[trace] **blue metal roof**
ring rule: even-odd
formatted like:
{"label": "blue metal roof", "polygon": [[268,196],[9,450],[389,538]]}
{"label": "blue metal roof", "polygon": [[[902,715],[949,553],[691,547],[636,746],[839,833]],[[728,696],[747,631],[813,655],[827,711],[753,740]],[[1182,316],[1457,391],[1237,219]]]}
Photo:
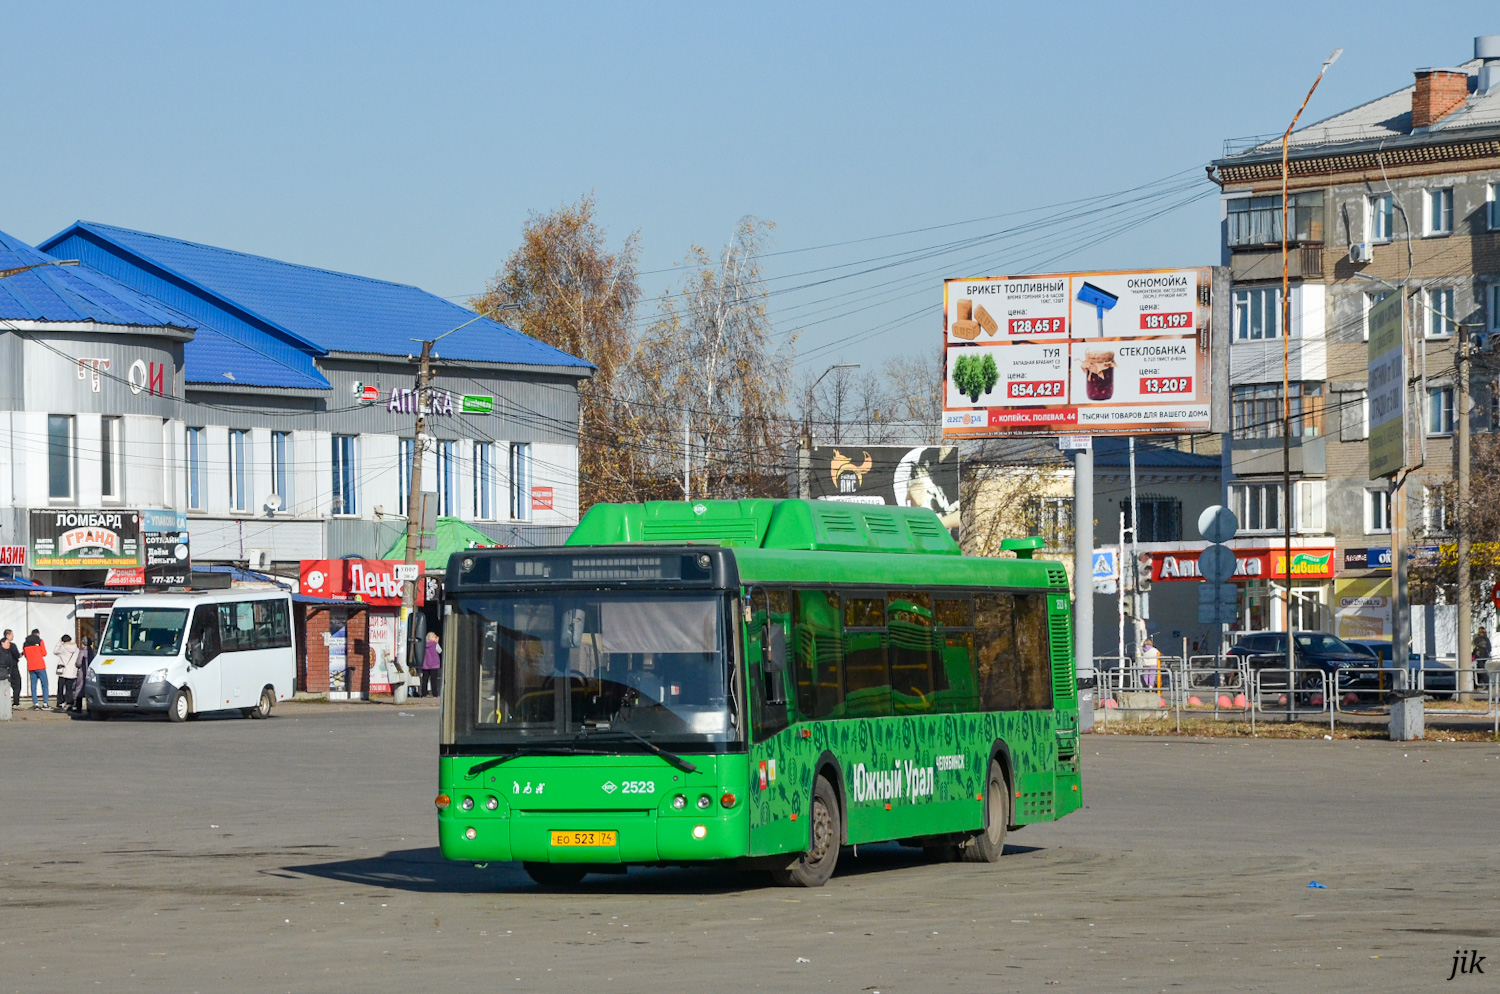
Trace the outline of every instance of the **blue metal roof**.
{"label": "blue metal roof", "polygon": [[252,332],[236,337],[202,324],[191,342],[184,345],[184,368],[186,381],[191,384],[210,384],[320,390],[331,389],[331,384],[316,367],[313,357],[302,354],[288,354],[267,336]]}
{"label": "blue metal roof", "polygon": [[[185,315],[103,274],[82,266],[45,265],[0,280],[0,319],[46,322],[92,322],[101,324],[192,329],[197,324]],[[52,262],[57,259],[0,230],[0,271]]]}
{"label": "blue metal roof", "polygon": [[292,346],[314,353],[343,352],[407,356],[417,348],[415,340],[433,339],[469,322],[473,322],[443,339],[436,352],[446,359],[590,369],[590,364],[495,321],[415,287],[299,265],[154,234],[90,222],[81,221],[42,244],[48,251],[64,245],[69,252],[80,237],[107,244],[115,255],[126,254],[135,265],[149,267],[236,312],[248,324],[259,325]]}

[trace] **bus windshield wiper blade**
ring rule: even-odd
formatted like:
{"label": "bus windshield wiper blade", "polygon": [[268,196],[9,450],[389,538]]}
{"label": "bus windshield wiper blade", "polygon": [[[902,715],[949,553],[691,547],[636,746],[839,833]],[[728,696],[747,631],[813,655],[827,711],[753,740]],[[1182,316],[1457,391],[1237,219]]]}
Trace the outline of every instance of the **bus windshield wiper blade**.
{"label": "bus windshield wiper blade", "polygon": [[583,751],[599,754],[599,750],[581,750],[575,745],[560,744],[553,746],[534,746],[476,764],[469,769],[465,778],[472,779],[481,773],[518,758],[545,755],[567,755]]}
{"label": "bus windshield wiper blade", "polygon": [[645,746],[648,750],[662,758],[670,764],[688,773],[697,772],[699,767],[680,756],[662,748],[645,737],[631,730],[622,728],[614,728],[608,731],[598,732],[593,732],[585,728],[577,738],[602,737],[606,736],[621,735],[627,736]]}

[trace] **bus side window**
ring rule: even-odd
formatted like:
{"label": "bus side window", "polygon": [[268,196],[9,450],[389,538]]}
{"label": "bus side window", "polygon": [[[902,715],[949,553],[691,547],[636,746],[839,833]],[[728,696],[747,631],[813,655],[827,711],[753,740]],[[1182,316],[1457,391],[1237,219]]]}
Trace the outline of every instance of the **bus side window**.
{"label": "bus side window", "polygon": [[888,592],[886,607],[894,712],[900,714],[919,714],[933,711],[933,618],[931,598],[926,592]]}
{"label": "bus side window", "polygon": [[985,594],[976,596],[977,671],[981,703],[985,710],[1010,711],[1047,709],[1051,707],[1051,661],[1045,595]]}
{"label": "bus side window", "polygon": [[213,605],[199,605],[195,610],[189,632],[189,661],[195,665],[204,665],[217,656],[221,650],[218,621],[218,613]]}
{"label": "bus side window", "polygon": [[770,626],[780,626],[784,632],[791,615],[791,594],[789,590],[758,587],[750,592],[751,611],[745,642],[749,656],[747,669],[752,676],[750,683],[754,741],[762,741],[787,727],[789,720],[785,688],[789,677],[787,665],[779,671],[767,669],[764,656],[768,650],[764,637]]}
{"label": "bus side window", "polygon": [[975,641],[973,600],[967,596],[959,597],[944,596],[939,594],[934,602],[934,617],[939,632],[936,636],[937,654],[934,689],[938,697],[938,710],[948,712],[970,712],[979,710],[974,657]]}
{"label": "bus side window", "polygon": [[887,636],[884,599],[879,597],[850,596],[843,599],[844,617],[844,662],[845,714],[849,717],[882,717],[891,714],[891,684],[886,651]]}
{"label": "bus side window", "polygon": [[794,669],[798,712],[804,718],[824,718],[839,716],[844,698],[841,680],[843,653],[838,593],[830,591],[804,590],[795,593],[794,628]]}

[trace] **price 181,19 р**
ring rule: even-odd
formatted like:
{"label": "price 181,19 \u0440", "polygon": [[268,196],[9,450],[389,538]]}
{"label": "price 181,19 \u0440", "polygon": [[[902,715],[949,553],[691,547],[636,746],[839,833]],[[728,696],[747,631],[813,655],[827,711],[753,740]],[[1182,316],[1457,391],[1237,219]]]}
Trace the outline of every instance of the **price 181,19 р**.
{"label": "price 181,19 \u0440", "polygon": [[1013,381],[1007,384],[1007,397],[1014,399],[1049,399],[1063,397],[1064,381],[1058,380],[1044,380],[1042,381]]}
{"label": "price 181,19 \u0440", "polygon": [[1142,330],[1179,331],[1192,327],[1193,315],[1187,312],[1153,313],[1140,313],[1140,326]]}

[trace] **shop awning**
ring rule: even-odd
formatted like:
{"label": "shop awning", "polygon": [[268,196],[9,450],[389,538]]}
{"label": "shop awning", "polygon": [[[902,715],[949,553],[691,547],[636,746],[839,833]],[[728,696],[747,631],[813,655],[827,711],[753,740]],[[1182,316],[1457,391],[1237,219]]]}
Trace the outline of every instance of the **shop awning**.
{"label": "shop awning", "polygon": [[0,593],[34,594],[39,593],[102,595],[119,592],[106,588],[87,588],[54,586],[42,584],[16,577],[0,577]]}
{"label": "shop awning", "polygon": [[[453,554],[477,546],[493,546],[497,544],[493,538],[455,517],[438,517],[435,524],[434,547],[420,551],[415,560],[424,563],[430,572],[445,572],[450,558]],[[383,558],[387,560],[405,561],[406,539],[404,533],[392,544]]]}

